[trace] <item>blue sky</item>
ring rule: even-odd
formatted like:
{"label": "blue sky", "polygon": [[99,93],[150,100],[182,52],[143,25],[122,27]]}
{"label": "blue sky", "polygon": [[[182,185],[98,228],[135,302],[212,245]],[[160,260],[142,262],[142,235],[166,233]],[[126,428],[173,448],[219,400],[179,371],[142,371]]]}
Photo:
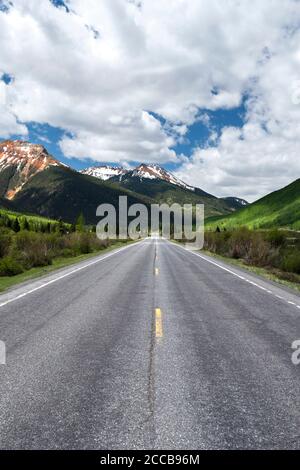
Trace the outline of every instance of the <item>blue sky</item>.
{"label": "blue sky", "polygon": [[77,169],[96,164],[106,164],[134,166],[142,162],[157,163],[169,169],[186,182],[218,196],[236,196],[252,201],[291,182],[300,176],[300,2],[293,0],[254,0],[250,2],[210,0],[17,0],[0,0],[0,138],[22,138],[42,144],[58,159]]}
{"label": "blue sky", "polygon": [[[218,137],[219,137],[223,128],[230,127],[235,127],[242,128],[245,121],[245,115],[246,111],[244,103],[240,106],[229,110],[216,110],[218,111],[203,110],[199,111],[199,116],[208,116],[209,120],[209,125],[207,125],[200,120],[197,121],[189,127],[182,144],[177,144],[174,148],[177,154],[183,154],[191,158],[194,148],[205,148],[216,144],[210,141],[211,132],[215,131]],[[177,165],[172,165],[166,166],[170,169],[177,168]]]}
{"label": "blue sky", "polygon": [[[223,110],[211,111],[206,109],[199,111],[199,116],[204,116],[210,120],[206,122],[204,119],[199,118],[196,122],[189,126],[182,143],[179,143],[173,147],[178,155],[183,154],[189,158],[192,154],[194,149],[198,147],[203,148],[215,144],[209,140],[213,130],[219,136],[223,128],[232,126],[242,128],[245,121],[245,117],[246,109],[244,103],[240,106],[229,110]],[[85,168],[91,165],[101,165],[101,162],[90,159],[66,158],[61,149],[59,143],[64,136],[72,136],[66,130],[46,124],[32,122],[26,124],[28,131],[28,138],[15,134],[10,137],[13,139],[20,139],[29,140],[30,142],[44,145],[51,154],[59,160],[78,170]],[[181,164],[167,163],[162,166],[170,170],[176,170]],[[153,114],[163,125],[166,121],[154,113]],[[1,78],[8,84],[11,80],[8,75]],[[108,164],[115,166],[119,164],[112,162],[103,162],[103,164]],[[141,163],[137,161],[132,165]]]}

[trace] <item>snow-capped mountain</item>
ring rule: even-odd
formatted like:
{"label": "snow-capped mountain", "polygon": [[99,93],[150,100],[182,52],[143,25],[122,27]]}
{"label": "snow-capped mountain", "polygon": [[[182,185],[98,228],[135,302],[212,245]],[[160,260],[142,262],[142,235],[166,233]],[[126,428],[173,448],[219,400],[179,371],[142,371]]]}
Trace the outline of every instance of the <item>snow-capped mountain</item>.
{"label": "snow-capped mountain", "polygon": [[7,140],[0,143],[0,171],[3,180],[7,183],[0,188],[0,196],[11,200],[34,175],[52,166],[65,166],[57,160],[52,157],[42,145],[33,144],[23,141],[11,141]]}
{"label": "snow-capped mountain", "polygon": [[182,181],[176,177],[170,172],[166,170],[160,166],[156,164],[152,164],[146,165],[147,164],[142,164],[132,171],[132,176],[136,176],[142,178],[154,179],[158,179],[166,181],[169,183],[182,187],[186,189],[194,191],[195,189],[194,187],[190,186]]}
{"label": "snow-capped mountain", "polygon": [[234,210],[239,209],[248,205],[250,204],[245,200],[240,198],[234,197],[223,197],[225,198],[221,198]]}
{"label": "snow-capped mountain", "polygon": [[195,188],[185,183],[176,177],[170,172],[166,170],[160,166],[156,164],[142,164],[132,170],[127,170],[121,167],[101,166],[95,167],[91,167],[81,171],[81,173],[96,177],[103,180],[108,180],[113,178],[119,176],[121,181],[124,178],[137,177],[141,179],[162,180],[174,185],[193,191],[195,191]]}
{"label": "snow-capped mountain", "polygon": [[124,169],[120,167],[114,167],[106,165],[107,166],[98,166],[90,167],[86,169],[81,171],[82,174],[84,174],[98,178],[104,181],[108,180],[114,177],[123,175],[127,173],[127,170]]}
{"label": "snow-capped mountain", "polygon": [[249,204],[246,200],[238,198],[235,197],[234,199],[236,203],[240,204],[238,205],[247,206]]}
{"label": "snow-capped mountain", "polygon": [[[94,207],[101,201],[106,202],[114,201],[118,195],[128,195],[134,202],[151,203],[155,201],[161,203],[196,203],[205,204],[206,216],[224,215],[245,206],[247,202],[236,198],[219,198],[207,193],[199,188],[195,188],[183,182],[170,172],[156,164],[142,164],[133,169],[126,169],[121,167],[105,166],[88,168],[80,173],[55,159],[43,146],[19,140],[15,141],[8,140],[0,142],[0,204],[4,207],[11,207],[22,212],[30,212],[54,218],[59,218],[72,222],[77,218],[81,210],[85,212],[86,219],[92,223],[96,223]],[[107,184],[103,181],[108,181],[113,184]]]}

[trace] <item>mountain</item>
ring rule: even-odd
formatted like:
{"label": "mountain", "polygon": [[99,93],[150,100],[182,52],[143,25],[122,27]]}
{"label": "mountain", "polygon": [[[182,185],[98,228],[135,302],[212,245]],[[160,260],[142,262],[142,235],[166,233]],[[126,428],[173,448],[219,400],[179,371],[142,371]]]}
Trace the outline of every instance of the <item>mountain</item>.
{"label": "mountain", "polygon": [[81,173],[87,175],[95,177],[104,181],[108,180],[116,176],[121,176],[127,173],[127,170],[124,169],[120,167],[114,167],[106,165],[104,166],[98,166],[90,167],[86,169],[81,171]]}
{"label": "mountain", "polygon": [[52,157],[43,146],[31,144],[23,141],[5,141],[0,144],[0,196],[10,200],[14,199],[16,195],[31,178],[50,167],[63,167],[63,164]]}
{"label": "mountain", "polygon": [[10,210],[14,211],[15,209],[13,202],[7,199],[0,197],[0,209]]}
{"label": "mountain", "polygon": [[195,191],[194,187],[188,185],[176,177],[170,172],[159,166],[154,164],[152,165],[141,164],[141,165],[134,169],[132,173],[132,177],[137,177],[143,179],[159,179],[179,187],[193,191]]}
{"label": "mountain", "polygon": [[165,203],[170,204],[177,203],[181,205],[186,204],[205,204],[205,216],[226,214],[231,211],[225,201],[219,199],[197,188],[192,191],[173,184],[161,179],[142,178],[133,174],[129,174],[119,180],[116,178],[110,180],[112,185],[116,188],[123,189],[134,192],[136,194],[143,195],[151,199],[155,202],[160,204]]}
{"label": "mountain", "polygon": [[142,180],[147,179],[153,180],[157,179],[162,180],[180,187],[194,191],[195,188],[185,183],[176,177],[170,172],[166,170],[160,166],[156,164],[142,164],[132,170],[127,170],[121,167],[103,166],[90,167],[86,169],[81,171],[81,173],[96,177],[100,179],[105,180],[113,179],[116,181],[115,177],[118,176],[120,181],[130,178],[134,178],[136,177]]}
{"label": "mountain", "polygon": [[[245,201],[234,198],[218,198],[200,189],[187,184],[168,171],[156,164],[142,164],[132,170],[128,170],[118,167],[117,168],[104,166],[94,167],[83,170],[82,173],[91,175],[103,180],[104,174],[106,181],[112,183],[115,188],[124,189],[149,198],[158,203],[165,203],[169,204],[176,203],[182,204],[186,203],[199,204],[205,204],[205,212],[206,216],[216,216],[230,213],[243,206]],[[113,174],[114,169],[118,174]],[[109,175],[113,176],[107,177]]]}
{"label": "mountain", "polygon": [[227,214],[233,211],[232,203],[218,198],[199,189],[188,185],[160,166],[143,164],[132,170],[109,166],[89,168],[81,172],[76,171],[58,161],[41,145],[37,145],[22,141],[5,141],[0,144],[0,207],[22,212],[36,214],[55,219],[61,218],[67,222],[74,222],[82,211],[87,223],[93,224],[97,222],[96,209],[100,203],[110,203],[118,207],[119,196],[124,195],[128,196],[128,204],[143,203],[148,206],[153,203],[188,203],[192,204],[201,203],[205,204],[205,216],[218,216]]}
{"label": "mountain", "polygon": [[16,209],[37,214],[56,219],[61,218],[67,222],[74,222],[82,212],[87,223],[95,224],[100,219],[96,217],[96,210],[99,205],[103,203],[109,203],[118,208],[119,196],[128,196],[128,204],[141,203],[149,202],[140,197],[117,188],[113,188],[107,185],[103,182],[87,175],[83,175],[69,168],[53,167],[39,173],[28,181],[23,187],[21,192],[17,193],[13,201]]}
{"label": "mountain", "polygon": [[249,203],[245,200],[240,198],[234,197],[224,197],[226,198],[222,198],[232,209],[234,211],[242,208],[248,205]]}
{"label": "mountain", "polygon": [[67,222],[73,223],[82,211],[87,223],[94,224],[99,220],[96,216],[96,209],[100,203],[110,203],[117,207],[120,195],[128,195],[128,204],[139,203],[150,204],[149,200],[133,193],[127,193],[124,189],[114,188],[99,179],[80,173],[62,164],[52,157],[43,146],[20,141],[5,141],[0,144],[0,207],[21,212],[36,214],[55,219],[61,218]]}
{"label": "mountain", "polygon": [[259,228],[264,229],[269,228],[284,227],[292,229],[300,230],[300,179],[281,189],[271,193],[246,207],[228,216],[208,221],[208,225],[213,228],[217,226],[229,228],[239,226],[247,226],[250,228]]}

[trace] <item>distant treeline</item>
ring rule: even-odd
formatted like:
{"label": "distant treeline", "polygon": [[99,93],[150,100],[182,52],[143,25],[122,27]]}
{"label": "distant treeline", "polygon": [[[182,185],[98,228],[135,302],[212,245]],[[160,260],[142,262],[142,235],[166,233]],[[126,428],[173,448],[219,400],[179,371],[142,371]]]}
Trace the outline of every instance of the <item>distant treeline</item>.
{"label": "distant treeline", "polygon": [[28,216],[11,213],[4,211],[0,211],[0,228],[3,227],[10,229],[17,233],[22,230],[38,232],[45,233],[49,233],[62,232],[66,233],[69,231],[75,231],[75,227],[73,227],[69,224],[67,224],[62,221],[58,221],[45,219],[33,216]]}

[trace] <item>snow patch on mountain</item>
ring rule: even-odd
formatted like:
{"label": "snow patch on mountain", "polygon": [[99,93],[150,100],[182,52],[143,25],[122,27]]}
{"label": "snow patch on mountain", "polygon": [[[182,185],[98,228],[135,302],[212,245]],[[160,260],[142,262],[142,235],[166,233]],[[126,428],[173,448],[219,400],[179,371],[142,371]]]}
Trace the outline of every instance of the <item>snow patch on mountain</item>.
{"label": "snow patch on mountain", "polygon": [[32,176],[52,166],[66,166],[61,163],[52,157],[42,145],[32,144],[25,141],[5,141],[0,143],[0,173],[9,170],[11,173],[10,180],[7,188],[3,195],[8,199],[13,199]]}
{"label": "snow patch on mountain", "polygon": [[238,198],[234,198],[236,202],[243,206],[246,206],[250,204],[246,201],[246,200]]}
{"label": "snow patch on mountain", "polygon": [[121,167],[114,167],[106,165],[104,166],[97,166],[91,167],[81,171],[81,173],[87,175],[95,177],[100,179],[104,181],[108,180],[116,176],[120,176],[126,174],[127,172],[128,171]]}
{"label": "snow patch on mountain", "polygon": [[166,170],[160,166],[155,164],[142,164],[132,170],[127,170],[121,167],[101,166],[91,167],[81,171],[81,173],[96,177],[100,179],[105,181],[110,179],[116,176],[120,176],[122,179],[124,176],[137,177],[141,179],[163,180],[171,184],[193,191],[195,191],[195,188],[185,183],[176,177],[170,172]]}
{"label": "snow patch on mountain", "polygon": [[133,171],[133,175],[141,178],[156,179],[160,179],[166,181],[171,184],[182,187],[189,190],[194,191],[195,188],[185,183],[181,180],[176,177],[170,172],[166,170],[160,166],[155,164],[145,165],[147,164],[142,164]]}

